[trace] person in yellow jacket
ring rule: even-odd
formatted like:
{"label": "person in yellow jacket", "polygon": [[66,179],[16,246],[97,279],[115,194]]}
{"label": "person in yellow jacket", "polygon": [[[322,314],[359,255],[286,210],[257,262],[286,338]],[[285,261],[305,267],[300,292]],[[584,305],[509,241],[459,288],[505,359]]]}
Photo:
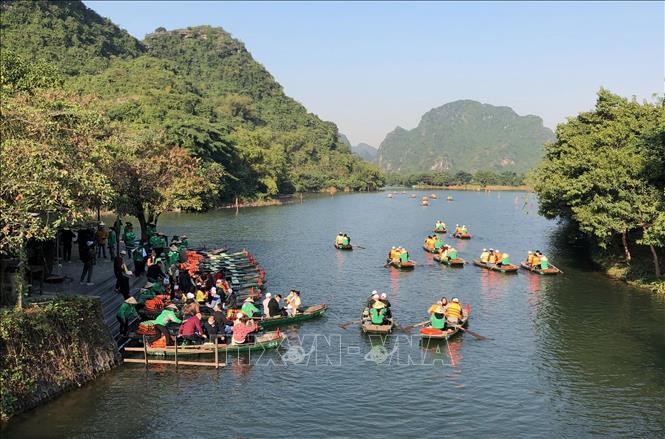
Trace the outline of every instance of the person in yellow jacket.
{"label": "person in yellow jacket", "polygon": [[461,323],[464,316],[463,313],[462,307],[458,298],[454,297],[451,301],[445,308],[446,312],[445,313],[447,322],[454,325],[457,325]]}
{"label": "person in yellow jacket", "polygon": [[532,266],[533,262],[533,253],[532,251],[528,251],[528,253],[526,261],[527,265]]}
{"label": "person in yellow jacket", "polygon": [[484,248],[480,256],[480,261],[484,263],[487,263],[489,259],[489,252]]}

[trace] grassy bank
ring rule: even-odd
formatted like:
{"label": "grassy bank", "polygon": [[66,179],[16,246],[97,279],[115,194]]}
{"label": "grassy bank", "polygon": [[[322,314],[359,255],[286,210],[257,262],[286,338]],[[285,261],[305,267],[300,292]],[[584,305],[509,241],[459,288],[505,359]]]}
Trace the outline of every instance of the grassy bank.
{"label": "grassy bank", "polygon": [[509,185],[487,185],[483,186],[478,184],[468,184],[466,185],[435,186],[421,185],[417,185],[415,189],[436,189],[451,190],[474,191],[484,191],[488,192],[495,191],[516,191],[533,192],[533,189],[531,187],[524,185],[515,186]]}
{"label": "grassy bank", "polygon": [[591,257],[596,266],[612,279],[623,281],[631,285],[642,288],[651,290],[659,294],[665,294],[665,279],[655,279],[653,260],[647,248],[643,246],[634,246],[631,250],[633,255],[629,264],[621,255],[619,248],[605,249],[605,250],[597,248],[591,252]]}
{"label": "grassy bank", "polygon": [[116,366],[119,361],[115,344],[102,320],[99,301],[77,297],[61,297],[39,304],[35,304],[21,310],[7,309],[0,311],[0,386],[2,393],[0,400],[0,418],[4,423],[13,415],[32,408],[70,389],[78,387],[92,380],[100,374]]}

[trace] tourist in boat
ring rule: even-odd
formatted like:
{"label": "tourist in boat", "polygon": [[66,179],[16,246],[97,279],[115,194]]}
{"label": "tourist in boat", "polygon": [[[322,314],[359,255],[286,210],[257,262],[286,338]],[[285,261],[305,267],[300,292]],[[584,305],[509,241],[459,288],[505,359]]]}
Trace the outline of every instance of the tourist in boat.
{"label": "tourist in boat", "polygon": [[454,233],[455,236],[459,235],[460,231],[461,233],[461,229],[459,225],[460,224],[456,224],[456,227]]}
{"label": "tourist in boat", "polygon": [[151,341],[151,343],[157,340],[163,336],[166,340],[166,345],[168,346],[173,344],[173,341],[167,327],[167,325],[171,322],[179,324],[183,322],[176,316],[175,311],[179,310],[175,304],[170,304],[156,317],[154,327],[157,331],[157,337]]}
{"label": "tourist in boat", "polygon": [[195,297],[194,293],[188,292],[185,297],[185,303],[183,307],[183,316],[192,316],[200,312],[200,307],[199,303],[195,299],[196,295]]}
{"label": "tourist in boat", "polygon": [[282,297],[278,294],[269,301],[267,305],[267,312],[266,316],[272,318],[277,317],[281,317],[287,313],[281,308],[280,303]]}
{"label": "tourist in boat", "polygon": [[446,308],[448,304],[448,300],[445,296],[441,298],[440,303],[444,308],[444,309]]}
{"label": "tourist in boat", "polygon": [[289,294],[285,300],[287,305],[286,309],[288,316],[295,316],[298,312],[298,310],[301,304],[300,292],[296,290],[291,290]]}
{"label": "tourist in boat", "polygon": [[446,246],[440,253],[440,260],[448,260],[448,254],[450,247]]}
{"label": "tourist in boat", "polygon": [[428,309],[428,313],[430,316],[430,323],[431,327],[436,329],[443,330],[445,327],[445,323],[446,319],[445,314],[445,310],[441,303],[442,302],[438,302],[433,305]]}
{"label": "tourist in boat", "polygon": [[251,297],[247,297],[244,301],[243,305],[241,308],[242,313],[249,318],[251,318],[256,314],[260,314],[260,310],[254,305],[253,300]]}
{"label": "tourist in boat", "polygon": [[532,266],[533,254],[533,252],[532,251],[528,251],[527,255],[526,262],[527,265]]}
{"label": "tourist in boat", "polygon": [[533,256],[531,266],[533,267],[537,267],[540,265],[541,261],[541,257],[539,251],[536,251]]}
{"label": "tourist in boat", "polygon": [[468,235],[468,229],[466,225],[463,225],[460,230],[460,235]]}
{"label": "tourist in boat", "polygon": [[379,301],[385,305],[386,311],[386,318],[390,319],[391,317],[392,319],[391,304],[389,300],[388,301],[387,294],[385,293],[381,293],[379,300]]}
{"label": "tourist in boat", "polygon": [[456,325],[462,323],[463,316],[463,312],[462,307],[458,298],[455,297],[451,299],[451,301],[445,308],[445,314],[446,320],[449,324]]}
{"label": "tourist in boat", "polygon": [[502,255],[501,253],[501,258],[497,263],[498,266],[511,265],[510,259],[508,253],[503,253]]}
{"label": "tourist in boat", "polygon": [[136,310],[137,300],[133,297],[128,297],[122,304],[120,308],[117,313],[116,317],[120,324],[120,334],[124,337],[128,336],[129,331],[135,329],[139,322],[139,318],[138,314]]}
{"label": "tourist in boat", "polygon": [[387,310],[385,304],[380,301],[376,301],[370,310],[371,323],[375,325],[382,325],[390,323],[386,321],[386,316]]}
{"label": "tourist in boat", "polygon": [[212,315],[215,319],[217,325],[220,329],[220,333],[222,331],[227,334],[230,334],[233,330],[233,322],[227,318],[226,314],[221,304],[216,304],[213,309]]}
{"label": "tourist in boat", "polygon": [[180,327],[179,331],[179,335],[182,339],[190,341],[197,344],[202,342],[203,340],[207,338],[203,331],[201,320],[202,316],[200,312],[186,319]]}
{"label": "tourist in boat", "polygon": [[480,255],[480,261],[484,263],[487,263],[489,258],[489,251],[488,253],[487,249],[483,248],[482,252]]}
{"label": "tourist in boat", "polygon": [[268,307],[269,302],[271,301],[272,295],[271,293],[267,293],[265,296],[264,300],[262,302],[262,307],[263,315],[265,316],[269,316],[269,312]]}
{"label": "tourist in boat", "polygon": [[497,264],[501,261],[502,257],[502,253],[499,249],[495,249],[491,254],[490,261],[490,263]]}
{"label": "tourist in boat", "polygon": [[343,235],[340,231],[336,237],[335,242],[337,246],[341,246],[343,242]]}
{"label": "tourist in boat", "polygon": [[242,313],[238,313],[238,317],[235,324],[233,329],[232,344],[242,344],[249,340],[248,339],[249,334],[258,330],[257,324],[251,319],[246,316]]}
{"label": "tourist in boat", "polygon": [[380,299],[380,296],[376,290],[372,291],[370,298],[369,298],[366,306],[371,309],[374,303]]}
{"label": "tourist in boat", "polygon": [[457,254],[457,250],[453,247],[451,247],[447,249],[446,254],[448,261],[451,261],[457,259],[458,255]]}
{"label": "tourist in boat", "polygon": [[219,336],[224,334],[223,330],[217,323],[214,316],[209,316],[203,324],[203,328],[208,340],[212,342]]}

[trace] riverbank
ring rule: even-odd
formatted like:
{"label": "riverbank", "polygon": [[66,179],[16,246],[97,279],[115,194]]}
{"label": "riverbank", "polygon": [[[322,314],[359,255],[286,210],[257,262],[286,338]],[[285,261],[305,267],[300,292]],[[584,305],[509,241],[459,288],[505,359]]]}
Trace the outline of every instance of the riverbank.
{"label": "riverbank", "polygon": [[653,268],[653,261],[638,251],[633,257],[629,265],[623,257],[619,257],[606,251],[597,250],[591,253],[591,259],[598,269],[610,278],[615,280],[622,281],[632,286],[644,289],[649,290],[655,293],[665,295],[665,280],[655,278]]}
{"label": "riverbank", "polygon": [[484,186],[477,184],[469,184],[465,185],[436,186],[424,185],[416,185],[414,189],[425,189],[448,190],[471,191],[483,191],[487,192],[498,191],[514,191],[533,192],[533,188],[526,185],[512,186],[506,185],[488,185]]}
{"label": "riverbank", "polygon": [[70,389],[80,387],[120,364],[116,345],[103,322],[99,300],[80,297],[59,297],[21,309],[5,309],[0,312],[0,385],[2,392],[0,403],[0,419],[4,424],[14,415],[38,406]]}

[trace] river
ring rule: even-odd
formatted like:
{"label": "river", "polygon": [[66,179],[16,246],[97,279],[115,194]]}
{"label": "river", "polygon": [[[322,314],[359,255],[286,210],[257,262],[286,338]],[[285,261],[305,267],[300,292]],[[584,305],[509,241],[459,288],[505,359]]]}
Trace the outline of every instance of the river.
{"label": "river", "polygon": [[[328,303],[331,309],[324,318],[284,330],[290,342],[280,350],[252,356],[229,357],[227,366],[219,371],[197,368],[123,366],[92,383],[14,419],[2,432],[3,438],[269,437],[273,438],[474,437],[663,437],[665,430],[665,298],[608,279],[595,272],[566,247],[557,223],[538,217],[535,196],[520,192],[436,192],[440,198],[421,208],[418,197],[433,192],[417,192],[417,200],[401,194],[390,200],[382,193],[314,197],[300,204],[198,214],[169,214],[160,218],[159,229],[169,234],[188,234],[190,242],[250,249],[267,271],[268,291],[285,293],[291,288],[302,290],[303,304]],[[425,320],[428,306],[442,296],[457,296],[471,307],[470,329],[491,339],[480,341],[465,333],[447,343],[422,347],[416,334],[396,333],[384,341],[363,335],[356,325],[343,330],[337,325],[357,318],[368,295],[373,288],[388,294],[397,323],[405,325]],[[460,270],[436,264],[420,245],[439,217],[450,226],[466,223],[474,239],[455,242],[461,257],[471,261],[485,247],[499,248],[519,263],[529,249],[541,249],[566,274],[547,278],[522,271],[514,277],[491,272],[469,265]],[[407,246],[418,265],[410,274],[382,267],[390,245]],[[332,245],[336,233],[347,232],[356,246],[353,252],[337,252]]]}

